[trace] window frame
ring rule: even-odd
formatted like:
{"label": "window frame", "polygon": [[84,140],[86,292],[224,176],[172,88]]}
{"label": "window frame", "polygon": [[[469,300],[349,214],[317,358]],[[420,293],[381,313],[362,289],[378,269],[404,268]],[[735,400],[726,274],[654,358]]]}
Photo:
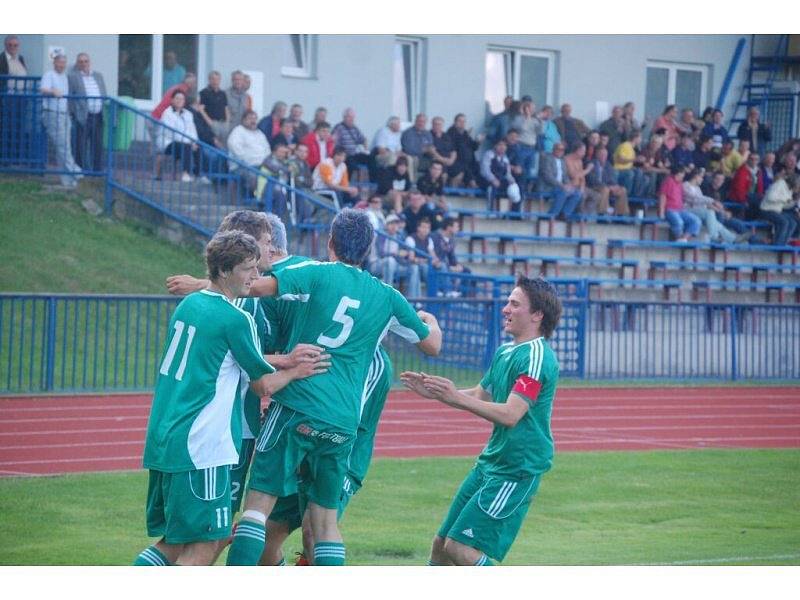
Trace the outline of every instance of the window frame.
{"label": "window frame", "polygon": [[[411,46],[411,65],[412,75],[409,79],[411,85],[411,89],[407,91],[408,97],[404,101],[407,105],[410,98],[410,113],[408,121],[404,119],[404,115],[397,115],[401,120],[401,127],[404,129],[412,125],[416,115],[423,112],[422,99],[422,91],[423,79],[422,75],[423,67],[424,38],[408,36],[395,36],[392,48],[392,56],[394,57],[394,51],[397,44]],[[394,97],[395,91],[393,88],[392,93],[392,104],[394,104]],[[394,68],[394,59],[393,57],[392,68]]]}
{"label": "window frame", "polygon": [[[653,68],[666,69],[668,72],[667,85],[667,101],[665,106],[669,105],[676,104],[677,86],[677,74],[678,70],[698,72],[701,74],[701,81],[700,88],[701,94],[699,104],[700,110],[709,105],[708,99],[709,95],[710,70],[710,66],[698,63],[686,63],[670,61],[656,60],[647,60],[645,68],[645,84],[644,97],[647,98],[647,68]],[[679,110],[685,108],[678,106]]]}
{"label": "window frame", "polygon": [[290,38],[294,35],[298,35],[301,42],[300,47],[301,61],[303,66],[299,67],[293,66],[282,65],[280,71],[283,77],[310,79],[314,77],[314,67],[315,63],[314,59],[316,46],[316,35],[312,34],[288,34],[289,38],[289,42],[293,47],[293,40]]}
{"label": "window frame", "polygon": [[[506,82],[506,95],[510,95],[516,98],[520,97],[521,68],[522,62],[521,57],[528,56],[547,59],[547,72],[546,81],[547,89],[545,103],[550,106],[555,105],[556,95],[555,84],[556,80],[555,73],[557,57],[556,51],[543,49],[520,48],[492,45],[486,47],[486,53],[495,52],[503,54],[505,60],[510,60],[510,67],[508,71],[511,81]],[[484,58],[484,91],[486,75]],[[484,101],[486,101],[485,92],[484,93]]]}

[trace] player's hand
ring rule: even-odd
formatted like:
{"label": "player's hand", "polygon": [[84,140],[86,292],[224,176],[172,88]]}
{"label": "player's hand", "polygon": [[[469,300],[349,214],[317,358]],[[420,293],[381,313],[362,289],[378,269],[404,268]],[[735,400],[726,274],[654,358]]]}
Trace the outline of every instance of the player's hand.
{"label": "player's hand", "polygon": [[300,343],[287,355],[287,360],[289,368],[295,367],[302,363],[316,363],[330,360],[330,355],[326,353],[324,348],[310,344]]}
{"label": "player's hand", "polygon": [[403,372],[400,376],[401,381],[405,387],[423,397],[431,399],[436,399],[436,397],[424,386],[422,373],[410,372]]}
{"label": "player's hand", "polygon": [[331,364],[329,361],[319,361],[317,362],[303,362],[289,370],[292,374],[294,379],[300,379],[327,372]]}
{"label": "player's hand", "polygon": [[423,310],[418,310],[417,315],[424,324],[431,325],[438,325],[438,322],[435,316],[432,314]]}
{"label": "player's hand", "polygon": [[166,281],[166,286],[169,293],[175,295],[186,295],[206,288],[208,283],[206,280],[201,280],[185,274],[183,275],[177,275],[168,277]]}
{"label": "player's hand", "polygon": [[458,406],[461,404],[457,400],[458,392],[453,382],[447,378],[436,376],[423,374],[423,384],[425,388],[434,398],[452,406]]}

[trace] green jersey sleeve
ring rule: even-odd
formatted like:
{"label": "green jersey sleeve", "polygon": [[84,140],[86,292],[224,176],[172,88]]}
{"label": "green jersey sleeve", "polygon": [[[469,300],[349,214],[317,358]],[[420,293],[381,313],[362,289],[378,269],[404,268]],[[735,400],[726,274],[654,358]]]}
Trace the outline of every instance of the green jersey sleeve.
{"label": "green jersey sleeve", "polygon": [[292,300],[302,302],[308,302],[315,289],[316,283],[319,278],[324,272],[319,269],[321,264],[317,261],[308,261],[287,267],[272,275],[278,280],[278,298],[282,300]]}
{"label": "green jersey sleeve", "polygon": [[390,288],[391,292],[392,311],[393,315],[389,330],[411,343],[417,343],[427,338],[430,332],[429,328],[420,318],[409,302],[395,288]]}
{"label": "green jersey sleeve", "polygon": [[252,316],[244,311],[240,311],[236,319],[232,320],[227,329],[227,337],[229,346],[234,358],[242,369],[246,372],[251,381],[255,380],[266,374],[272,373],[276,370],[265,361],[261,352],[256,323]]}

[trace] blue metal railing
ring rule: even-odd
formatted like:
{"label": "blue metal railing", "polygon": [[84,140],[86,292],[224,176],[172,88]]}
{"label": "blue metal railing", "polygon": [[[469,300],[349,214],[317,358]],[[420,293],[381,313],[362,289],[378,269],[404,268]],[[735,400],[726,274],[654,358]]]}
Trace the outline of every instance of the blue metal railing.
{"label": "blue metal railing", "polygon": [[[584,377],[588,379],[743,379],[800,380],[800,306],[778,305],[699,304],[599,301],[571,297],[562,299],[564,310],[561,323],[551,342],[560,360],[562,376]],[[148,390],[154,385],[170,317],[180,300],[167,296],[0,294],[0,393],[85,392]],[[391,335],[384,341],[398,373],[410,369],[423,369],[474,382],[488,366],[497,346],[508,339],[502,333],[502,310],[505,298],[434,298],[422,300],[425,309],[437,315],[445,334],[442,355],[430,359]]]}

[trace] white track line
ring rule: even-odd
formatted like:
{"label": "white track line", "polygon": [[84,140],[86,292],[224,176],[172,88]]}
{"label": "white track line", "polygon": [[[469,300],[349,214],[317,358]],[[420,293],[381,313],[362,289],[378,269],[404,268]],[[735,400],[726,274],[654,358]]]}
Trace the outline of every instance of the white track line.
{"label": "white track line", "polygon": [[121,441],[117,440],[106,442],[86,442],[76,443],[54,444],[27,445],[15,446],[8,446],[0,447],[0,451],[23,450],[43,449],[68,448],[104,447],[109,446],[134,445],[143,445],[145,440],[143,439],[128,441]]}
{"label": "white track line", "polygon": [[149,417],[146,415],[128,416],[108,415],[110,416],[96,417],[45,417],[38,419],[4,419],[0,420],[0,425],[8,423],[27,423],[50,422],[81,421],[86,422],[116,420],[128,420],[132,419],[145,420]]}
{"label": "white track line", "polygon": [[86,458],[64,459],[37,460],[0,462],[0,466],[7,465],[40,464],[63,463],[101,462],[132,460],[137,460],[141,461],[142,457],[140,456],[126,456],[122,457],[108,457]]}
{"label": "white track line", "polygon": [[42,476],[42,474],[33,473],[20,471],[6,470],[0,470],[0,475],[7,476],[16,476],[31,477],[35,477]]}
{"label": "white track line", "polygon": [[5,410],[22,413],[31,412],[35,413],[63,411],[108,411],[112,412],[118,410],[131,410],[150,409],[150,405],[109,405],[107,406],[70,406],[48,407],[39,408],[33,407],[4,407],[0,406],[0,410]]}
{"label": "white track line", "polygon": [[779,554],[764,556],[737,556],[707,559],[698,559],[677,561],[654,563],[637,563],[630,566],[652,566],[667,565],[669,566],[719,564],[741,562],[748,562],[768,560],[779,560],[800,559],[800,552],[793,554]]}
{"label": "white track line", "polygon": [[146,427],[138,427],[134,428],[112,428],[88,430],[87,429],[69,430],[56,430],[42,431],[20,432],[16,431],[12,432],[0,432],[0,436],[6,436],[25,437],[39,435],[50,435],[100,433],[104,434],[111,433],[136,432],[146,432]]}

